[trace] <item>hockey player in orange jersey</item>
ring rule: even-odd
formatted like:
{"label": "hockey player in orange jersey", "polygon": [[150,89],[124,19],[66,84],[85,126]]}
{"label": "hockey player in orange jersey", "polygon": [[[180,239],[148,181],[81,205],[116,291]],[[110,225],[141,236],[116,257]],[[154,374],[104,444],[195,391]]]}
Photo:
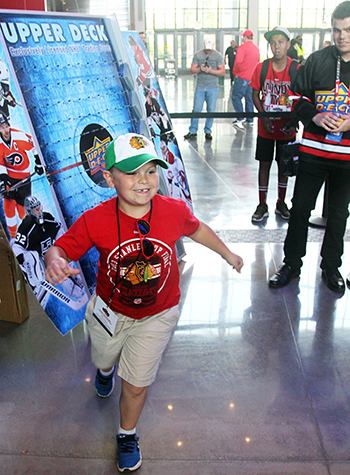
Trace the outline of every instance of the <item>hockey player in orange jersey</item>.
{"label": "hockey player in orange jersey", "polygon": [[28,153],[30,150],[35,158],[35,164],[34,171],[39,175],[43,174],[44,169],[36,152],[32,139],[29,135],[22,131],[11,128],[8,119],[4,114],[0,112],[0,196],[4,196],[3,205],[9,232],[11,239],[16,237],[17,227],[17,219],[21,220],[25,217],[24,200],[26,197],[31,195],[31,183],[30,178],[31,174],[30,159]]}

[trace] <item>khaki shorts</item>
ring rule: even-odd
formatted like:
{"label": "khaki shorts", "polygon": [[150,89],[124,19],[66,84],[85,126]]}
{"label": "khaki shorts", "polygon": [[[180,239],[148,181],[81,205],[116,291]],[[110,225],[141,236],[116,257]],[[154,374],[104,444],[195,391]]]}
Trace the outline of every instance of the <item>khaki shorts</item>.
{"label": "khaki shorts", "polygon": [[95,293],[88,303],[85,316],[91,340],[91,358],[96,367],[106,369],[118,364],[117,374],[124,380],[137,387],[146,387],[154,382],[163,353],[179,318],[179,312],[178,305],[157,314],[137,320],[118,314],[118,320],[113,337],[111,337],[93,315],[93,311],[96,299]]}

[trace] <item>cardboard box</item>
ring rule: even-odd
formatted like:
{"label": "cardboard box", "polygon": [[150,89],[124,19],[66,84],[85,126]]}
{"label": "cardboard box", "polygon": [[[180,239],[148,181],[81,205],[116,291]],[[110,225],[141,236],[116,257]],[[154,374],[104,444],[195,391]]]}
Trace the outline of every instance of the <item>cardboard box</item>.
{"label": "cardboard box", "polygon": [[0,320],[17,323],[21,323],[29,317],[29,309],[27,292],[25,279],[2,228],[0,228]]}

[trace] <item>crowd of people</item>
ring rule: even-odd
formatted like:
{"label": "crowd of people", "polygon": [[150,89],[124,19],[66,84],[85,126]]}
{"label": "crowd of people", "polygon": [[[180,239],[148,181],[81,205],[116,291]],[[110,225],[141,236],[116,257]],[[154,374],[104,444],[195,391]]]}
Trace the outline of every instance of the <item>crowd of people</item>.
{"label": "crowd of people", "polygon": [[[209,227],[197,219],[183,201],[159,195],[157,165],[167,170],[168,163],[157,156],[151,140],[139,134],[124,134],[111,142],[105,153],[106,168],[103,174],[108,186],[115,189],[117,196],[84,213],[45,253],[46,278],[53,285],[61,284],[80,272],[69,263],[77,260],[94,245],[100,253],[96,290],[88,305],[86,315],[91,342],[92,359],[97,369],[95,383],[97,395],[106,399],[113,393],[116,368],[122,383],[119,403],[120,423],[116,437],[119,471],[138,469],[143,461],[135,428],[146,401],[148,389],[155,379],[162,355],[179,317],[179,275],[175,247],[176,240],[183,236],[188,236],[219,254],[236,271],[241,272],[244,260],[229,249]],[[232,64],[232,101],[236,111],[243,112],[242,98],[245,98],[246,113],[256,109],[261,112],[291,111],[290,92],[300,97],[295,106],[296,118],[259,117],[256,158],[259,163],[259,204],[251,219],[255,222],[268,217],[267,195],[272,160],[280,161],[280,144],[294,140],[299,120],[305,126],[299,149],[299,166],[291,209],[285,205],[287,179],[278,174],[278,199],[275,212],[290,222],[284,247],[284,266],[268,281],[271,288],[281,288],[299,275],[306,249],[308,221],[321,187],[327,178],[329,185],[328,203],[329,211],[321,252],[322,275],[331,291],[342,293],[346,285],[339,272],[350,197],[350,116],[348,112],[348,97],[339,84],[350,85],[350,0],[337,5],[332,16],[333,44],[313,53],[304,61],[302,42],[298,42],[297,60],[288,56],[292,36],[285,27],[279,26],[265,34],[273,56],[266,62],[259,62],[259,50],[253,42],[253,32],[247,29],[242,35],[242,44],[236,49],[233,61],[231,49],[224,57],[215,50],[212,40],[205,40],[204,48],[195,54],[190,72],[198,76],[193,111],[200,112],[205,101],[209,111],[214,111],[218,93],[218,77],[225,74],[225,58]],[[193,119],[185,139],[195,139],[198,131],[198,119]],[[207,118],[204,130],[206,140],[212,140],[212,119]],[[334,100],[323,101],[320,92]],[[242,131],[241,119],[234,126]],[[253,117],[247,117],[248,125]]]}
{"label": "crowd of people", "polygon": [[[237,116],[232,123],[235,128],[242,131],[253,122],[254,109],[262,113],[274,113],[270,117],[265,115],[258,118],[258,129],[255,158],[259,162],[258,181],[258,205],[251,218],[253,223],[260,223],[269,216],[267,201],[271,165],[275,158],[278,168],[278,198],[274,212],[289,222],[284,248],[285,256],[283,265],[269,281],[270,288],[282,288],[300,274],[303,258],[306,252],[307,234],[309,219],[322,185],[327,181],[327,204],[329,210],[321,252],[322,276],[330,290],[340,293],[345,291],[345,282],[339,271],[343,249],[343,242],[350,200],[350,155],[348,143],[350,136],[349,94],[347,93],[350,81],[350,1],[345,1],[337,6],[332,15],[333,46],[330,41],[325,41],[322,48],[305,59],[302,35],[292,38],[287,28],[279,25],[264,35],[269,44],[272,55],[270,59],[260,62],[260,51],[253,41],[253,31],[248,29],[242,33],[242,43],[237,48],[233,40],[225,52],[224,65],[228,57],[230,71],[232,104]],[[291,210],[285,202],[288,177],[283,174],[280,167],[283,146],[295,140],[300,123],[304,126],[299,148],[298,172],[296,178]],[[218,75],[219,67],[206,69],[199,53],[195,55],[190,72],[199,76]],[[196,139],[199,119],[193,119],[196,123],[195,130],[191,128],[185,139]],[[194,102],[193,112],[202,112],[203,103]],[[289,117],[279,118],[277,112],[293,112]],[[203,83],[201,94],[205,95],[208,91]],[[245,111],[243,114],[243,98]],[[216,110],[211,107],[208,111]]]}

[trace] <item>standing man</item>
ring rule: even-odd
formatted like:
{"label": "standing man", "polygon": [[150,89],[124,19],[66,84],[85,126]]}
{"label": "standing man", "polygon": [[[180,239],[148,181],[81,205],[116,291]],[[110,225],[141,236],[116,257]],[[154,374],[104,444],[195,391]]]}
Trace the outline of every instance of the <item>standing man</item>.
{"label": "standing man", "polygon": [[329,186],[328,201],[328,217],[321,252],[321,261],[322,277],[330,290],[341,293],[345,290],[344,281],[338,269],[342,265],[341,257],[343,253],[343,240],[349,213],[350,192],[350,120],[348,98],[350,79],[350,0],[337,5],[332,15],[332,25],[334,45],[317,51],[311,54],[299,71],[293,91],[302,96],[295,108],[296,113],[305,126],[299,150],[299,166],[295,184],[288,230],[284,245],[284,264],[277,273],[273,275],[269,281],[270,288],[284,287],[294,278],[299,276],[303,258],[306,253],[308,223],[311,212],[315,207],[317,197],[326,177]]}
{"label": "standing man", "polygon": [[296,48],[298,56],[298,59],[301,63],[304,59],[304,53],[302,43],[303,42],[301,34],[296,37],[296,42],[294,46]]}
{"label": "standing man", "polygon": [[287,51],[287,56],[298,61],[298,53],[295,47],[296,43],[296,39],[294,38],[293,38],[290,43],[290,45]]}
{"label": "standing man", "polygon": [[[233,74],[235,79],[232,91],[232,101],[235,112],[243,112],[243,108],[242,99],[245,98],[245,112],[254,112],[254,107],[252,99],[252,89],[249,85],[253,72],[260,59],[260,53],[258,47],[253,42],[253,32],[249,29],[243,32],[242,44],[238,47],[233,70]],[[235,119],[232,124],[243,131],[244,128],[244,119]],[[245,120],[247,124],[253,124],[253,117]]]}
{"label": "standing man", "polygon": [[233,74],[233,70],[236,54],[238,47],[236,47],[235,42],[236,41],[232,40],[229,47],[226,49],[224,59],[225,65],[227,64],[226,62],[226,58],[228,58],[228,62],[230,73],[231,85],[233,82],[235,77]]}
{"label": "standing man", "polygon": [[[193,112],[201,112],[205,101],[207,105],[207,112],[215,112],[217,100],[219,92],[219,86],[218,77],[225,75],[225,68],[224,59],[222,55],[214,49],[214,44],[211,38],[204,39],[204,49],[195,53],[189,73],[197,75],[197,81],[194,98]],[[186,139],[193,139],[197,137],[198,126],[199,118],[192,118],[188,133],[183,137]],[[211,130],[214,118],[206,118],[204,130],[206,140],[212,140]]]}

